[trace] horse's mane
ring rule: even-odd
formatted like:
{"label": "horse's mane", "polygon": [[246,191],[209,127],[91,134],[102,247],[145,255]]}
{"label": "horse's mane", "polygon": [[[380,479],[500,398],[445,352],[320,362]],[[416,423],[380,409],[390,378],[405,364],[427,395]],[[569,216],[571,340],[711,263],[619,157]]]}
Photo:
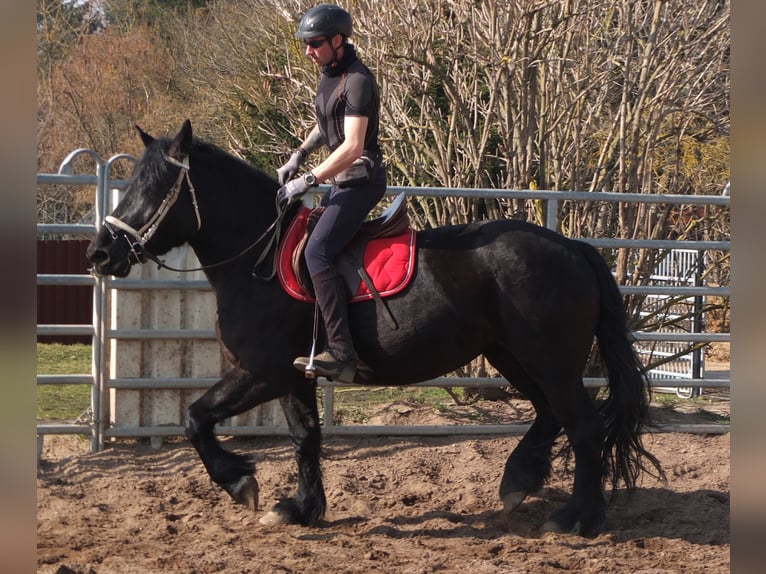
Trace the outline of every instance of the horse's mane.
{"label": "horse's mane", "polygon": [[[247,180],[254,188],[261,189],[275,190],[278,185],[275,179],[257,166],[233,155],[214,144],[202,139],[194,137],[190,151],[190,164],[193,171],[195,163],[204,162],[211,166],[220,166],[225,169],[216,170],[220,177],[231,180]],[[171,137],[161,137],[145,148],[141,161],[142,169],[135,171],[132,177],[139,183],[148,184],[140,186],[150,189],[154,187],[151,183],[162,182],[167,182],[172,165],[166,161],[164,155],[172,141]]]}
{"label": "horse's mane", "polygon": [[219,166],[225,166],[223,173],[219,172],[219,176],[226,178],[229,176],[240,181],[246,180],[256,189],[266,189],[272,195],[278,186],[276,179],[268,174],[258,166],[234,155],[215,145],[205,140],[194,138],[190,155],[197,161],[209,161],[211,165]]}

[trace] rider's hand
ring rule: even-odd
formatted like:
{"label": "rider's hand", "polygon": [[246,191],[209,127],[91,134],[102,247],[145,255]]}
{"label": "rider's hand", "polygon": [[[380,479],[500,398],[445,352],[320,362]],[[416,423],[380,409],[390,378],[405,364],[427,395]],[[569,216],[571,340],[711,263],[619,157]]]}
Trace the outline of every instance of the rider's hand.
{"label": "rider's hand", "polygon": [[290,180],[287,184],[278,189],[277,194],[277,201],[280,206],[286,206],[300,199],[313,185],[306,181],[307,176],[302,177]]}
{"label": "rider's hand", "polygon": [[286,183],[294,178],[306,157],[306,153],[299,147],[291,156],[287,162],[281,167],[277,169],[279,183],[284,186]]}

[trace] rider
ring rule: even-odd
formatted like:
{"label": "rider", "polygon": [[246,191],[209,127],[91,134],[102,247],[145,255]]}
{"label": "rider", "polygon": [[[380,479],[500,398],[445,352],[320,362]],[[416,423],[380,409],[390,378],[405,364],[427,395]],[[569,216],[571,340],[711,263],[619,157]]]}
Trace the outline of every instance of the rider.
{"label": "rider", "polygon": [[[335,5],[320,4],[305,12],[295,36],[305,42],[306,56],[323,69],[315,99],[316,125],[286,163],[277,170],[281,187],[277,193],[278,202],[283,205],[293,202],[320,183],[331,179],[332,184],[319,203],[324,209],[315,226],[305,250],[306,262],[327,334],[327,349],[315,356],[313,361],[316,375],[343,382],[352,382],[356,371],[356,358],[348,318],[348,290],[336,267],[336,258],[358,230],[368,214],[385,194],[387,178],[378,141],[380,101],[377,83],[372,73],[358,58],[354,46],[347,40],[352,34],[352,18],[348,12]],[[325,160],[300,177],[295,177],[307,156],[323,145],[331,151]],[[305,370],[311,360],[307,357],[297,357],[293,364],[300,370]]]}

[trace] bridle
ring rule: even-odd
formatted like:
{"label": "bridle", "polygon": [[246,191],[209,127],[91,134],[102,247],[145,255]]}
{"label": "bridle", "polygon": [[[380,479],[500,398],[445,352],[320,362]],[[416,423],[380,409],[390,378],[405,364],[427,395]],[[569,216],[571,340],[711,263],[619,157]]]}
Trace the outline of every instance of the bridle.
{"label": "bridle", "polygon": [[130,245],[132,259],[136,262],[144,262],[148,253],[145,249],[145,245],[152,237],[179,197],[183,184],[183,180],[187,181],[189,190],[197,221],[197,232],[201,229],[202,224],[201,217],[194,187],[189,176],[189,160],[188,156],[181,161],[166,155],[164,158],[167,162],[180,168],[177,179],[155,212],[140,229],[136,229],[119,219],[111,215],[107,215],[104,220],[104,224],[115,241],[118,237],[113,228],[118,228],[124,232]]}
{"label": "bridle", "polygon": [[134,263],[143,263],[148,259],[156,263],[161,268],[176,272],[186,272],[203,271],[228,264],[245,255],[270,233],[274,232],[254,266],[252,274],[268,281],[275,276],[277,264],[276,257],[270,274],[263,277],[257,275],[256,270],[266,257],[274,245],[278,243],[281,232],[281,225],[286,209],[277,204],[277,217],[261,236],[239,253],[223,261],[188,269],[178,269],[168,265],[157,256],[146,250],[145,245],[152,237],[179,197],[185,180],[187,184],[195,214],[198,232],[202,227],[202,220],[195,190],[189,175],[190,167],[188,155],[180,161],[165,154],[164,160],[180,169],[177,179],[155,212],[140,229],[136,229],[112,215],[107,215],[104,220],[104,226],[108,230],[113,241],[120,239],[116,229],[122,230],[130,248],[130,260]]}

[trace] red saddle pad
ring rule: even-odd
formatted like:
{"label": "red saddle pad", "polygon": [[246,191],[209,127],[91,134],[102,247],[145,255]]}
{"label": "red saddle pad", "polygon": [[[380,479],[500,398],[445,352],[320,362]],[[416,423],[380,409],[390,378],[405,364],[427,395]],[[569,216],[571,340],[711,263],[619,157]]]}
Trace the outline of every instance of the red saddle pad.
{"label": "red saddle pad", "polygon": [[[373,282],[376,291],[383,297],[389,296],[399,292],[408,284],[413,275],[415,263],[415,230],[409,229],[397,236],[372,239],[367,244],[364,255],[364,267]],[[303,290],[296,278],[292,265],[292,254],[306,231],[310,209],[303,206],[290,224],[280,244],[277,255],[278,259],[278,276],[282,286],[288,294],[301,301],[313,302],[314,298]],[[351,298],[351,302],[373,299],[373,295],[366,283],[361,281],[358,290]]]}

